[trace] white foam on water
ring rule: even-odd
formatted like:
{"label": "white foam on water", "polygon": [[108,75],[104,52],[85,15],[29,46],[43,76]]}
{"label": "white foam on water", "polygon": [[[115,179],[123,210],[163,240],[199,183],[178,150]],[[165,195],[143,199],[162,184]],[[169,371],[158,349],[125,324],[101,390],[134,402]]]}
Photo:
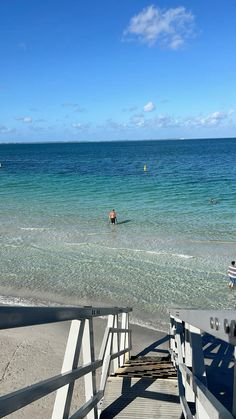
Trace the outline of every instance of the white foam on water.
{"label": "white foam on water", "polygon": [[194,258],[194,256],[190,255],[183,254],[179,254],[171,253],[172,256],[175,256],[180,258],[189,259]]}
{"label": "white foam on water", "polygon": [[83,245],[87,246],[90,244],[86,242],[65,242],[66,245],[71,246],[79,246]]}
{"label": "white foam on water", "polygon": [[219,244],[232,244],[236,243],[236,241],[232,240],[228,241],[224,241],[213,239],[215,240],[191,240],[191,242],[196,243],[204,243]]}
{"label": "white foam on water", "polygon": [[49,228],[45,227],[20,227],[21,230],[30,231],[40,231],[49,230]]}
{"label": "white foam on water", "polygon": [[110,235],[110,231],[109,233],[88,233],[87,236],[99,236]]}
{"label": "white foam on water", "polygon": [[29,300],[22,298],[10,296],[9,297],[0,295],[0,305],[6,305],[27,306],[31,306],[32,304]]}
{"label": "white foam on water", "polygon": [[10,244],[4,243],[0,245],[3,247],[13,247],[14,248],[21,247],[21,244]]}
{"label": "white foam on water", "polygon": [[150,250],[140,249],[117,247],[113,247],[107,246],[91,243],[67,243],[65,244],[72,245],[84,245],[82,244],[89,246],[98,247],[111,250],[120,251],[127,251],[144,253],[158,255],[168,255],[175,256],[181,258],[187,259],[194,258],[194,256],[185,254],[172,253],[170,252],[158,251]]}

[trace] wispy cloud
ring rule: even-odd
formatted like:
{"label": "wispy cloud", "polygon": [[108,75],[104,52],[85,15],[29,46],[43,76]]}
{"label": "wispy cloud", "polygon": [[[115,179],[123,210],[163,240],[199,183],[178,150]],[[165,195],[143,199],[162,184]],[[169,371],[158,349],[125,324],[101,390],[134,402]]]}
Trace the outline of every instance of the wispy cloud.
{"label": "wispy cloud", "polygon": [[132,17],[128,26],[123,33],[125,40],[137,40],[150,46],[158,43],[170,49],[176,50],[185,44],[186,40],[194,34],[194,24],[195,18],[191,11],[187,11],[185,7],[179,7],[175,8],[163,9],[151,5],[142,10],[140,13]]}
{"label": "wispy cloud", "polygon": [[32,117],[28,116],[19,116],[15,118],[17,121],[20,121],[24,123],[32,123],[33,120]]}
{"label": "wispy cloud", "polygon": [[155,105],[154,103],[150,101],[151,102],[149,102],[143,107],[143,111],[146,112],[151,112],[155,109]]}
{"label": "wispy cloud", "polygon": [[6,134],[13,133],[15,130],[11,128],[7,128],[6,126],[2,125],[0,125],[0,134]]}
{"label": "wispy cloud", "polygon": [[225,123],[231,122],[230,118],[233,112],[232,111],[224,112],[216,111],[206,115],[195,116],[184,118],[182,118],[170,115],[159,115],[145,121],[145,127],[160,128],[209,128],[219,126]]}
{"label": "wispy cloud", "polygon": [[129,124],[128,124],[125,122],[117,122],[111,119],[107,119],[105,123],[97,126],[97,128],[108,129],[115,130],[122,130],[128,128],[129,128]]}
{"label": "wispy cloud", "polygon": [[185,122],[186,126],[209,127],[211,127],[216,126],[229,119],[229,118],[232,113],[232,111],[224,112],[217,111],[212,113],[205,116],[198,116],[192,119],[191,118],[186,120]]}
{"label": "wispy cloud", "polygon": [[78,130],[82,130],[87,129],[89,128],[90,124],[86,123],[88,124],[78,123],[72,123],[72,127]]}
{"label": "wispy cloud", "polygon": [[[190,117],[182,117],[169,114],[160,114],[150,117],[150,115],[146,113],[137,113],[130,116],[127,121],[116,121],[112,119],[108,119],[95,127],[98,129],[107,130],[115,132],[122,132],[124,133],[134,129],[140,131],[161,129],[162,130],[175,129],[188,130],[201,129],[203,128],[208,129],[223,125],[227,126],[233,123],[233,121],[231,117],[234,111],[224,111],[226,112],[216,111],[206,115],[194,115]],[[82,124],[74,125],[74,127],[81,128]]]}
{"label": "wispy cloud", "polygon": [[132,115],[129,122],[131,126],[141,127],[145,125],[145,119],[143,114],[141,113],[137,114]]}

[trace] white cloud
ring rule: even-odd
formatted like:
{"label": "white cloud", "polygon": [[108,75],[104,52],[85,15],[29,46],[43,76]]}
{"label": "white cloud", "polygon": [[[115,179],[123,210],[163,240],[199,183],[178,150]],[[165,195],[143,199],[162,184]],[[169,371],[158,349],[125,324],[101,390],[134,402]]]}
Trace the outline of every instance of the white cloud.
{"label": "white cloud", "polygon": [[141,128],[150,128],[154,129],[159,128],[196,128],[209,128],[218,126],[227,123],[231,122],[230,118],[233,112],[232,110],[225,112],[215,111],[210,114],[206,115],[187,117],[189,118],[183,118],[166,114],[160,114],[152,118],[145,119],[138,115],[134,115],[130,120],[130,125],[135,126]]}
{"label": "white cloud", "polygon": [[129,124],[128,124],[125,122],[117,122],[111,119],[107,119],[105,123],[97,126],[99,128],[117,130],[122,130],[128,128],[129,128]]}
{"label": "white cloud", "polygon": [[21,116],[14,118],[18,121],[20,121],[24,123],[32,123],[33,120],[32,117],[28,116]]}
{"label": "white cloud", "polygon": [[224,112],[216,111],[212,113],[205,116],[201,115],[194,118],[189,118],[185,120],[185,125],[189,127],[195,126],[196,127],[211,127],[216,126],[227,120],[232,113],[232,111]]}
{"label": "white cloud", "polygon": [[76,123],[72,123],[72,127],[79,130],[87,129],[89,126],[89,124]]}
{"label": "white cloud", "polygon": [[151,102],[149,102],[143,107],[143,111],[146,112],[150,112],[154,110],[155,109],[155,105],[154,103],[150,101]]}
{"label": "white cloud", "polygon": [[105,129],[114,131],[119,132],[126,130],[134,129],[139,130],[156,130],[181,129],[185,130],[192,129],[190,130],[205,128],[214,128],[221,125],[225,124],[226,125],[232,123],[231,116],[233,112],[232,110],[223,112],[217,111],[210,113],[212,114],[197,116],[199,115],[194,115],[190,117],[182,117],[169,114],[160,114],[150,117],[145,113],[138,113],[131,115],[127,121],[116,121],[112,119],[107,119],[104,123],[97,126],[98,129]]}
{"label": "white cloud", "polygon": [[175,50],[179,49],[194,32],[194,16],[191,11],[187,11],[186,8],[181,6],[176,8],[162,9],[151,5],[144,9],[138,14],[132,17],[127,28],[124,32],[125,39],[135,39],[150,46],[154,45],[157,42],[171,49]]}
{"label": "white cloud", "polygon": [[132,126],[141,127],[145,125],[145,119],[143,114],[134,114],[130,119],[130,125]]}
{"label": "white cloud", "polygon": [[6,126],[0,125],[0,134],[6,134],[11,133],[15,131],[14,129],[7,128]]}

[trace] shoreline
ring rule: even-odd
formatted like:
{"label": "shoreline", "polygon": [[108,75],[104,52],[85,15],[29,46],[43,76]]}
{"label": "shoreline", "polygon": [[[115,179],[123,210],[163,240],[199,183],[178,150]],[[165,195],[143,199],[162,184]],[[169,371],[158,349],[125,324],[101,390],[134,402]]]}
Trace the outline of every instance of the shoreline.
{"label": "shoreline", "polygon": [[[40,307],[48,306],[52,307],[53,306],[76,306],[81,307],[85,306],[104,307],[118,306],[121,307],[127,307],[127,305],[119,303],[118,305],[111,302],[106,302],[96,301],[91,304],[91,301],[81,300],[77,302],[72,300],[67,302],[62,302],[63,296],[56,295],[54,299],[50,298],[47,299],[46,293],[41,299],[37,296],[29,295],[27,296],[21,295],[24,291],[19,292],[14,295],[7,292],[5,293],[0,288],[0,305],[8,305],[31,306],[42,306]],[[168,333],[168,316],[166,320],[166,324],[162,319],[157,320],[157,327],[153,326],[148,318],[146,321],[138,318],[136,315],[137,308],[131,312],[130,319],[130,324],[139,327],[157,332]],[[132,308],[131,304],[128,306]],[[53,296],[47,296],[52,298]],[[156,311],[156,317],[158,314]]]}

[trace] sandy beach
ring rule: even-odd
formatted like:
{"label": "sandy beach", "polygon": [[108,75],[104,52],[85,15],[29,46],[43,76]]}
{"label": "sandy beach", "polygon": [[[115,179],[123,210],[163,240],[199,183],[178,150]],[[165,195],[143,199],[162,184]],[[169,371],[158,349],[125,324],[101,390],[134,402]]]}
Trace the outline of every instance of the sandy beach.
{"label": "sandy beach", "polygon": [[[70,321],[61,323],[30,327],[21,328],[1,331],[0,348],[1,353],[0,366],[0,391],[2,395],[56,375],[60,373],[70,325]],[[132,331],[132,355],[141,354],[141,355],[158,354],[163,355],[168,347],[168,343],[164,339],[165,333],[130,324]],[[28,406],[8,416],[9,418],[22,419],[20,418],[29,419],[35,418],[40,419],[46,419],[51,417],[52,410],[55,397],[55,393],[52,394],[39,400]],[[96,355],[98,355],[103,335],[106,325],[106,319],[94,318],[94,334]],[[72,412],[76,410],[80,406],[84,399],[83,394],[83,378],[76,383],[72,405]],[[100,370],[97,375],[97,381],[99,382]],[[161,352],[156,352],[157,345]],[[159,347],[157,341],[163,342]]]}

